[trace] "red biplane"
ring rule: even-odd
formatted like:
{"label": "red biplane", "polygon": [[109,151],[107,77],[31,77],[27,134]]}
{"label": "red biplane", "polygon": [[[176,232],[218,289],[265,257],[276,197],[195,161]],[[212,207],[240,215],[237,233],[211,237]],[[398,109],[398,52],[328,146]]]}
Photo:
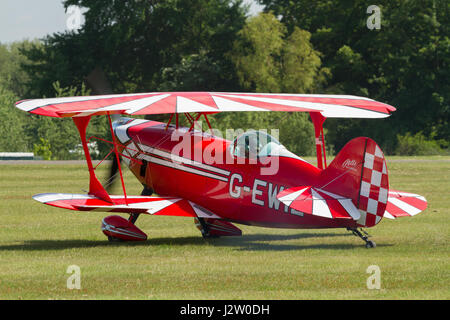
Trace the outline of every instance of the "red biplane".
{"label": "red biplane", "polygon": [[[48,205],[78,211],[98,211],[130,214],[128,219],[115,215],[103,218],[102,229],[109,240],[141,241],[148,238],[134,223],[141,214],[193,217],[203,237],[240,236],[242,232],[233,223],[256,226],[280,228],[346,228],[365,241],[367,247],[375,247],[362,227],[374,227],[384,217],[392,219],[404,216],[414,216],[427,207],[426,199],[420,195],[389,189],[387,164],[382,151],[372,139],[364,137],[356,138],[347,143],[331,163],[327,165],[324,142],[323,125],[326,118],[385,118],[395,111],[394,107],[363,97],[330,95],[186,92],[167,92],[45,99],[20,101],[15,106],[33,114],[54,117],[71,117],[79,131],[90,175],[89,194],[72,194],[50,193],[35,195],[34,199]],[[263,111],[308,112],[314,125],[317,156],[317,167],[290,152],[274,137],[263,131],[245,131],[233,141],[214,136],[208,118],[210,114],[234,111]],[[104,115],[108,117],[112,137],[110,154],[114,154],[112,178],[119,174],[124,195],[110,195],[97,178],[89,151],[86,130],[92,116]],[[143,186],[143,193],[139,196],[127,195],[120,162],[124,161]],[[168,123],[123,117],[129,115],[147,115],[151,114],[172,114]],[[204,118],[211,132],[195,130],[195,123]],[[179,126],[179,115],[185,116],[191,124],[189,128]]]}

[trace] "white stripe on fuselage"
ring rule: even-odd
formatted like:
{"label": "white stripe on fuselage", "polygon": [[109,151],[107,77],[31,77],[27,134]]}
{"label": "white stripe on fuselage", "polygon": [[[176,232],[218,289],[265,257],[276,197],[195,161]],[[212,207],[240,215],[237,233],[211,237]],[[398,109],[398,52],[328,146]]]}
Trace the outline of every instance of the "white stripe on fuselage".
{"label": "white stripe on fuselage", "polygon": [[[230,176],[230,171],[225,170],[206,164],[186,158],[181,157],[169,152],[164,151],[139,143],[134,142],[142,152],[146,153],[147,159],[142,154],[137,156],[138,159],[143,159],[155,163],[168,166],[177,169],[193,173],[228,182],[228,179],[219,175]],[[131,139],[127,132],[128,128],[147,122],[149,120],[144,120],[136,119],[124,125],[118,126],[115,130],[116,135],[121,143],[125,143]],[[211,172],[206,172],[177,164],[176,162],[178,162]],[[166,158],[171,160],[161,159],[152,156],[158,156]]]}
{"label": "white stripe on fuselage", "polygon": [[169,167],[183,171],[203,176],[215,179],[226,182],[228,182],[228,178],[214,174],[199,170],[189,167],[176,163],[158,158],[148,155],[144,154],[140,154],[137,158],[139,159],[148,161],[148,162],[157,164]]}
{"label": "white stripe on fuselage", "polygon": [[197,167],[202,169],[211,171],[215,173],[220,174],[227,176],[230,176],[230,171],[225,170],[209,165],[189,159],[178,156],[172,153],[167,152],[151,147],[142,144],[138,144],[139,148],[146,153],[152,155],[156,155],[167,158],[172,159],[170,160],[180,162],[186,164]]}

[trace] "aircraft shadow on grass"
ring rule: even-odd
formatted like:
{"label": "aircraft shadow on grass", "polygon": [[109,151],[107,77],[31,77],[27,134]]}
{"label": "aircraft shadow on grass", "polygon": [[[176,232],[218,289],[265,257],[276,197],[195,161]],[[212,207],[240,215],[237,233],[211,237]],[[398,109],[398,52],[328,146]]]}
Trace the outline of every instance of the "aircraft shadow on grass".
{"label": "aircraft shadow on grass", "polygon": [[[300,233],[302,234],[282,235],[252,234],[239,237],[226,237],[215,239],[204,239],[198,236],[180,237],[168,238],[170,237],[156,238],[150,238],[146,241],[142,242],[109,242],[105,240],[82,240],[76,239],[54,240],[32,240],[26,241],[22,244],[0,245],[0,251],[8,251],[23,250],[27,251],[60,250],[79,248],[111,247],[118,246],[137,247],[164,246],[170,246],[179,247],[188,245],[191,246],[198,246],[233,247],[237,250],[248,251],[280,251],[293,250],[316,249],[352,249],[364,246],[355,237],[355,243],[320,243],[320,239],[317,239],[318,244],[305,244],[279,243],[279,241],[301,240],[311,238],[338,237],[343,237],[352,236],[349,232],[348,234],[338,233]],[[379,247],[392,246],[389,244],[380,244]]]}

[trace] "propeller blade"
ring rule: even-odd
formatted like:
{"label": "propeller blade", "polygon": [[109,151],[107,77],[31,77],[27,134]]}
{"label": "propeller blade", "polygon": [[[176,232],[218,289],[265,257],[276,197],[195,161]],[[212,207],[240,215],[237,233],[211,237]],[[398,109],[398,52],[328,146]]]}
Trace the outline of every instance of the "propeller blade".
{"label": "propeller blade", "polygon": [[[102,68],[97,66],[85,79],[86,82],[89,87],[94,95],[103,95],[114,94],[110,83],[105,73]],[[117,179],[119,166],[116,156],[112,153],[112,159],[109,176],[105,183],[104,183],[106,191],[109,193],[113,190],[113,188]],[[120,115],[114,113],[111,117],[111,121],[115,121],[120,119]]]}
{"label": "propeller blade", "polygon": [[[109,176],[104,185],[107,192],[109,193],[112,191],[119,174],[118,172],[119,170],[119,165],[117,159],[115,155],[113,155],[111,164],[110,169]],[[121,157],[120,160],[121,162]]]}

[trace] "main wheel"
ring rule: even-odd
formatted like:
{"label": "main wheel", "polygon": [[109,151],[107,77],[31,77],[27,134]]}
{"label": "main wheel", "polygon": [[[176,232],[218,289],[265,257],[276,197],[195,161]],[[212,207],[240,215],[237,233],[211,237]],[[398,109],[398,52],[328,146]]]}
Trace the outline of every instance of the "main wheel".
{"label": "main wheel", "polygon": [[205,239],[216,239],[221,237],[218,235],[212,235],[208,234],[210,233],[206,234],[202,232],[202,237]]}
{"label": "main wheel", "polygon": [[116,237],[108,236],[108,241],[111,242],[124,242],[124,240],[117,238]]}

